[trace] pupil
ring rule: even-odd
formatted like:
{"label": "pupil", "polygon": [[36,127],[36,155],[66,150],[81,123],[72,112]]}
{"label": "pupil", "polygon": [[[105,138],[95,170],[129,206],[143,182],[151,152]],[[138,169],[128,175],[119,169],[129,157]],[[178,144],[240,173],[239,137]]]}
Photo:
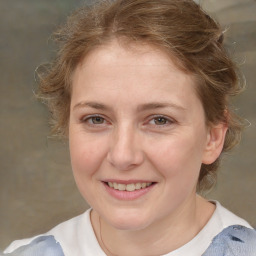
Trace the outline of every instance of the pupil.
{"label": "pupil", "polygon": [[94,117],[93,120],[94,123],[99,123],[97,124],[102,123],[102,118],[100,117]]}
{"label": "pupil", "polygon": [[156,123],[159,124],[166,124],[166,119],[161,117],[160,117],[156,119]]}

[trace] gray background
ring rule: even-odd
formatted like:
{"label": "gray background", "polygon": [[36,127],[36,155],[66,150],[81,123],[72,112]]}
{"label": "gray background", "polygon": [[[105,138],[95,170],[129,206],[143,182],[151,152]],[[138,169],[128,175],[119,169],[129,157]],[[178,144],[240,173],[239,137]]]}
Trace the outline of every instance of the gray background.
{"label": "gray background", "polygon": [[[54,46],[49,40],[50,34],[65,20],[65,16],[83,2],[78,0],[0,0],[0,134],[1,138],[0,149],[0,248],[7,246],[12,240],[30,236],[46,231],[58,223],[83,212],[88,207],[81,197],[76,188],[73,179],[70,166],[67,142],[59,141],[53,138],[49,138],[48,115],[47,109],[34,99],[33,91],[36,87],[34,80],[34,71],[37,66],[50,60],[54,55]],[[218,185],[207,197],[219,200],[224,205],[256,226],[256,202],[255,198],[256,190],[256,174],[255,170],[256,160],[256,119],[255,115],[256,101],[255,69],[256,57],[256,0],[205,0],[200,3],[227,28],[227,44],[232,51],[236,50],[234,57],[240,64],[247,81],[247,90],[240,98],[235,101],[239,112],[251,122],[251,126],[246,129],[240,147],[226,157],[220,172]]]}

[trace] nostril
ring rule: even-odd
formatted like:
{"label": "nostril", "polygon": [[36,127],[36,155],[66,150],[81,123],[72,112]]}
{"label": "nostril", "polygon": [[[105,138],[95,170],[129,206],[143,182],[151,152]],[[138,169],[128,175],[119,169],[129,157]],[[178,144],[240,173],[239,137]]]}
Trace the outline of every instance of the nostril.
{"label": "nostril", "polygon": [[109,152],[107,158],[108,162],[117,169],[120,170],[129,170],[139,165],[143,162],[143,157],[139,151],[130,151],[130,152],[122,150],[113,150]]}

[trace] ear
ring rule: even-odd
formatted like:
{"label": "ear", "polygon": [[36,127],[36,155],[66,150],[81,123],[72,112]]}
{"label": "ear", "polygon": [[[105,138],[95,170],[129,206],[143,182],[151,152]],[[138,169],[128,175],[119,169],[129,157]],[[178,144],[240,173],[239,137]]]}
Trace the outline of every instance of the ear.
{"label": "ear", "polygon": [[212,163],[218,158],[222,151],[225,139],[225,136],[228,128],[226,123],[219,123],[219,124],[211,126],[208,131],[207,137],[207,141],[205,149],[203,156],[202,163],[206,164],[210,164]]}

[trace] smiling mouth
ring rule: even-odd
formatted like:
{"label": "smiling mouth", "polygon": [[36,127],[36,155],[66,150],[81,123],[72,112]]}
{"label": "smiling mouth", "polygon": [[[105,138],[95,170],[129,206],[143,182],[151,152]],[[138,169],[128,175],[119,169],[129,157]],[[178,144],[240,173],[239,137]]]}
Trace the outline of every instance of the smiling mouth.
{"label": "smiling mouth", "polygon": [[111,188],[115,190],[122,191],[127,191],[131,192],[136,190],[140,190],[148,187],[154,184],[154,182],[149,182],[145,183],[145,182],[140,183],[136,183],[124,184],[113,182],[106,182],[105,184],[109,186]]}

